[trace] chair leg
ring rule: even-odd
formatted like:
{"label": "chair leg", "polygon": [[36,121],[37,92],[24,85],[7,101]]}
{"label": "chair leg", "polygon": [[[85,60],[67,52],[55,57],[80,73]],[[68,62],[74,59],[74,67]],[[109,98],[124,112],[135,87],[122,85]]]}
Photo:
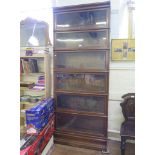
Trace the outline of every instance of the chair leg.
{"label": "chair leg", "polygon": [[123,136],[121,136],[121,155],[125,155],[125,150],[126,138]]}

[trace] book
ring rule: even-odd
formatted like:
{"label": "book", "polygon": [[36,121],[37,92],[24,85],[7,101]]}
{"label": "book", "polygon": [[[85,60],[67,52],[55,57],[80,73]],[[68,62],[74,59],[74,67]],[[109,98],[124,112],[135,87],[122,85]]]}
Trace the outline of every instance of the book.
{"label": "book", "polygon": [[21,59],[21,67],[22,73],[38,73],[39,71],[37,59],[33,59],[29,58],[31,59],[27,59],[23,58],[25,59]]}
{"label": "book", "polygon": [[20,74],[23,73],[23,69],[22,60],[20,60]]}

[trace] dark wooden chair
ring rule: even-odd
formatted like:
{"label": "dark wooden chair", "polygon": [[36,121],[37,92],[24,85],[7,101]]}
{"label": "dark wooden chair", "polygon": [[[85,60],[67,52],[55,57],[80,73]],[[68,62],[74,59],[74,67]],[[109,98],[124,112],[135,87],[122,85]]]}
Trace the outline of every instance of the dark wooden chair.
{"label": "dark wooden chair", "polygon": [[126,141],[127,139],[131,139],[134,140],[135,138],[135,93],[130,93],[126,94],[122,96],[123,100],[123,102],[119,105],[121,106],[123,115],[125,119],[123,123],[121,125],[120,135],[121,137],[121,155],[125,155],[125,149]]}

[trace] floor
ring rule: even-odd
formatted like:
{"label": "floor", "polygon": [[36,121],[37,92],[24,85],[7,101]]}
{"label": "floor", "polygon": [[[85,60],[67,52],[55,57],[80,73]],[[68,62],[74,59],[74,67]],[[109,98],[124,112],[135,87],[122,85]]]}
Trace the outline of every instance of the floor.
{"label": "floor", "polygon": [[[65,145],[55,144],[53,151],[51,155],[104,155],[99,151],[91,150],[80,148],[73,147]],[[106,155],[120,155],[120,142],[113,141],[109,141],[109,151],[110,153]],[[135,145],[130,143],[127,143],[126,147],[126,151],[125,155],[135,155]]]}

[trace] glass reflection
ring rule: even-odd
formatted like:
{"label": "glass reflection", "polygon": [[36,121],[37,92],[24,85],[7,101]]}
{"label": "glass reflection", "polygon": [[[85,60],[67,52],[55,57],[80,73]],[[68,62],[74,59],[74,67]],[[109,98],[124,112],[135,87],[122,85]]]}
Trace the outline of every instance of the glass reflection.
{"label": "glass reflection", "polygon": [[66,25],[57,25],[57,27],[62,27],[60,28],[69,27],[71,26],[68,24],[64,24]]}

